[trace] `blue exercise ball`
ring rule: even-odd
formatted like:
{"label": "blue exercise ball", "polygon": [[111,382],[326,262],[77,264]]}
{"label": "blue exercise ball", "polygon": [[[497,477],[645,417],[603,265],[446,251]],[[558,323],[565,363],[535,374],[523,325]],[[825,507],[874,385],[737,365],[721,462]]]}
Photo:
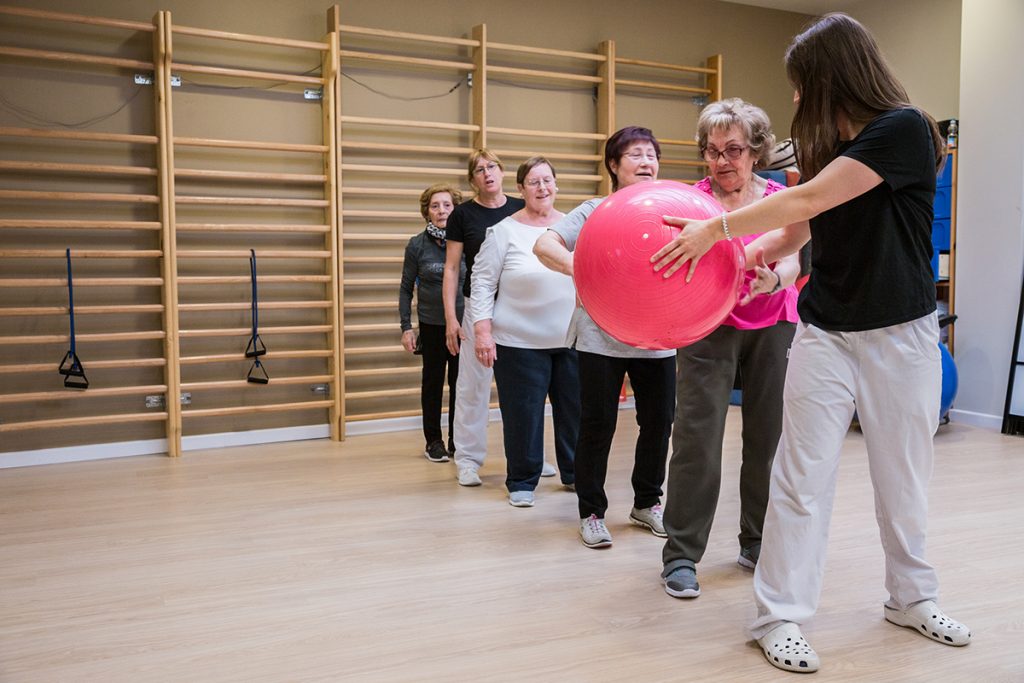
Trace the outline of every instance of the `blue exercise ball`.
{"label": "blue exercise ball", "polygon": [[940,420],[946,417],[957,394],[958,388],[958,371],[954,360],[949,351],[944,344],[939,343],[941,359],[941,368],[942,376],[940,406]]}

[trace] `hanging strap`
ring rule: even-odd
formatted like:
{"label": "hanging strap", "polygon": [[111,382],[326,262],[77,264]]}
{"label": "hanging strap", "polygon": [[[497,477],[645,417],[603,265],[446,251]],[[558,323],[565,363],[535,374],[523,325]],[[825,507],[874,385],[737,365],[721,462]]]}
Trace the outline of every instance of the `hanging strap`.
{"label": "hanging strap", "polygon": [[252,333],[244,355],[249,358],[254,358],[253,364],[250,368],[246,378],[249,383],[265,384],[269,383],[269,375],[258,357],[266,354],[267,350],[258,333],[258,296],[256,262],[255,249],[250,249],[250,256]]}
{"label": "hanging strap", "polygon": [[68,290],[69,318],[69,349],[59,364],[58,371],[64,378],[64,386],[68,388],[87,389],[89,385],[81,362],[76,353],[76,341],[73,296],[73,284],[71,258],[71,250],[67,247],[66,252],[67,286]]}

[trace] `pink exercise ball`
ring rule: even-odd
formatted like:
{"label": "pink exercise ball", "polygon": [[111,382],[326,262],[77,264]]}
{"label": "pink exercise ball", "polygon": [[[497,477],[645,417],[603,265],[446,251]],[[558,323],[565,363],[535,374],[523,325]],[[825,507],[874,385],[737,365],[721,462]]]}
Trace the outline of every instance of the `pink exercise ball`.
{"label": "pink exercise ball", "polygon": [[679,233],[679,229],[665,224],[662,219],[665,215],[699,219],[721,216],[723,209],[712,197],[683,183],[672,181],[642,181],[617,191],[600,204],[588,218],[577,241],[574,259],[574,280],[581,301],[592,319],[613,338],[637,348],[660,350],[681,348],[701,339],[718,327],[737,303],[745,262],[744,250],[739,240],[719,241],[700,261],[691,282],[684,281],[688,265],[667,279],[653,269],[650,257]]}

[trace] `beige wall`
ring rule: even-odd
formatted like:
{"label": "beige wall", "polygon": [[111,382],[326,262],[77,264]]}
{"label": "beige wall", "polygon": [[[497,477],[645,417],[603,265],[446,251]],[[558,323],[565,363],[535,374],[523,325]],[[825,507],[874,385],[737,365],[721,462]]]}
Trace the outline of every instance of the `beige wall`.
{"label": "beige wall", "polygon": [[[340,3],[344,23],[385,29],[465,37],[476,24],[487,23],[491,40],[592,52],[602,40],[615,39],[621,56],[683,64],[699,64],[709,55],[722,52],[725,62],[725,95],[744,97],[764,107],[782,131],[788,129],[792,97],[781,66],[782,55],[789,39],[807,18],[802,15],[707,0],[642,0],[626,4],[613,0],[526,0],[512,4],[462,0],[426,3],[418,0],[392,0],[377,2],[360,1]],[[39,0],[29,2],[15,0],[8,4],[146,21],[159,9],[171,10],[174,23],[225,30],[315,40],[325,32],[328,3],[322,0],[294,0],[284,3],[273,0],[226,0],[222,2],[200,2],[196,0]],[[696,107],[681,115],[696,118]]]}
{"label": "beige wall", "polygon": [[862,0],[845,3],[843,9],[862,22],[871,30],[894,70],[908,91],[912,102],[926,110],[938,120],[958,117],[960,80],[960,28],[961,0]]}
{"label": "beige wall", "polygon": [[[401,0],[384,3],[347,3],[342,6],[345,24],[450,36],[467,36],[475,24],[485,23],[492,41],[593,52],[602,40],[616,40],[619,56],[699,66],[711,54],[723,54],[725,95],[743,97],[766,107],[785,137],[792,102],[780,62],[785,45],[804,21],[803,16],[705,0],[634,3],[627,8],[610,1],[523,2],[512,5],[476,2],[427,3]],[[194,83],[217,83],[213,76],[188,75],[191,82],[173,94],[176,135],[308,143],[320,142],[319,106],[285,96],[287,90],[239,92],[202,90]],[[105,0],[72,3],[54,0],[17,4],[43,9],[149,22],[156,11],[169,8],[174,24],[308,40],[318,39],[325,33],[327,4],[308,0],[286,3]],[[137,90],[126,71],[118,77],[99,67],[60,69],[33,61],[0,60],[0,78],[6,98],[56,120],[74,120],[110,110]],[[493,80],[490,86],[490,125],[553,130],[593,130],[596,111],[590,86],[546,90]],[[147,37],[110,30],[9,22],[0,25],[0,44],[109,55],[112,38],[118,55],[146,60]],[[465,86],[449,97],[416,102],[395,101],[344,81],[343,113],[409,119],[469,121],[470,96]],[[178,37],[174,46],[176,60],[300,73],[313,66],[311,54],[264,50],[243,44],[200,49],[203,40]],[[649,124],[663,138],[691,138],[698,109],[688,98],[620,96],[618,124]],[[407,96],[442,93],[459,78],[458,72],[441,73],[343,63],[344,70],[374,88]],[[159,422],[63,433],[16,432],[5,438],[1,451],[161,436]],[[13,178],[8,173],[3,186],[18,189],[88,189],[111,192],[146,192],[149,183],[116,179],[75,181],[49,177]],[[258,419],[243,417],[186,421],[185,434],[284,426],[320,420],[316,415],[286,413]],[[89,130],[152,133],[153,102],[147,90],[118,115]],[[350,346],[395,345],[398,338],[397,312],[391,309],[355,312],[346,323],[393,325],[394,333],[349,333]],[[247,169],[264,163],[242,154],[227,156],[195,149],[178,156],[178,167]],[[66,319],[4,318],[5,334],[60,334],[66,330]],[[6,145],[6,158],[58,160],[74,146],[17,143]],[[154,165],[150,149],[128,159],[119,151],[83,146],[76,160],[121,163]],[[462,160],[451,157],[398,160],[375,154],[348,154],[346,160],[462,168]],[[352,392],[416,386],[413,374],[351,380]],[[241,312],[205,318],[194,313],[182,327],[245,327],[249,315]],[[399,353],[353,358],[349,368],[411,366],[417,359]],[[160,384],[159,369],[133,375],[90,375],[97,385]],[[468,135],[422,135],[418,139],[392,139],[387,132],[370,131],[382,141],[468,146]],[[418,219],[358,224],[356,230],[414,234],[422,227]],[[11,274],[62,275],[62,263],[37,260],[10,264]],[[4,391],[50,389],[57,376],[13,377]],[[418,401],[412,396],[367,403],[366,412],[416,408]],[[235,379],[238,368],[211,366],[198,375],[194,366],[183,379]],[[349,208],[415,210],[414,202],[349,200]],[[235,340],[221,338],[200,349],[190,341],[182,354],[231,352]],[[395,299],[395,287],[347,292],[348,298]],[[96,246],[153,248],[150,243],[124,244],[122,235],[96,235]],[[91,414],[90,401],[62,401],[61,415]],[[126,275],[155,275],[155,262],[120,264]],[[151,289],[136,293],[112,293],[121,302],[147,303],[157,294]],[[247,194],[254,188],[196,187],[189,194]],[[64,217],[87,217],[92,208],[78,205],[45,209]],[[272,313],[260,314],[263,324],[318,323]],[[245,301],[249,295],[243,285],[237,291],[188,295]],[[159,330],[158,315],[131,322],[122,317],[113,323]],[[190,274],[206,274],[201,268],[244,270],[244,263],[190,265]],[[278,376],[316,372],[278,362],[272,369]],[[139,398],[111,400],[110,412],[133,410]],[[370,274],[365,266],[349,268],[348,275],[398,276],[399,265],[390,271]],[[593,193],[595,185],[569,181],[562,192]],[[60,292],[39,291],[38,304],[59,304]],[[0,125],[28,125],[1,107]],[[293,172],[311,171],[297,160],[274,161]],[[229,215],[202,214],[206,220],[244,221],[237,211]],[[159,356],[158,343],[131,350],[139,356]],[[5,409],[6,420],[26,419],[26,407]],[[349,253],[377,255],[386,247],[354,246]],[[287,222],[293,215],[269,216],[261,210],[252,220]],[[306,197],[305,191],[281,186],[273,195]],[[421,175],[398,181],[418,189],[430,180]],[[8,347],[0,350],[1,362],[24,362]],[[276,400],[301,400],[305,387],[296,387]],[[196,210],[179,208],[178,221],[199,220]],[[91,360],[123,351],[89,348]],[[80,333],[102,323],[95,319],[80,321]],[[29,203],[11,209],[22,215],[36,211]],[[89,275],[90,264],[76,265],[76,277]],[[274,288],[261,289],[261,301],[275,298]],[[387,255],[401,256],[401,247],[391,241]],[[449,58],[466,60],[467,51],[453,49]],[[42,362],[63,351],[48,347]],[[146,210],[125,213],[152,220]],[[593,166],[565,170],[593,174]],[[103,293],[95,291],[82,295],[88,301]]]}

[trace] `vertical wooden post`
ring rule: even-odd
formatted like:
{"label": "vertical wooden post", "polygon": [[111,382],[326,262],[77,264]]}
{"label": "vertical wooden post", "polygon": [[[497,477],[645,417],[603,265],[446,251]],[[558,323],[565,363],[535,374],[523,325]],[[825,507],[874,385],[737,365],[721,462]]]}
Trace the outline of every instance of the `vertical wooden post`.
{"label": "vertical wooden post", "polygon": [[708,74],[706,77],[706,87],[711,90],[709,97],[709,102],[721,100],[723,96],[722,87],[723,82],[722,65],[722,54],[718,54],[707,58],[705,67],[716,70],[714,74]]}
{"label": "vertical wooden post", "polygon": [[[327,22],[328,37],[331,45],[330,54],[325,56],[322,73],[325,77],[323,107],[324,115],[324,139],[329,148],[325,173],[328,183],[333,187],[333,204],[328,210],[328,219],[331,225],[332,279],[333,323],[331,371],[334,375],[335,385],[334,405],[331,410],[331,439],[344,440],[346,435],[346,403],[344,317],[344,220],[342,216],[343,189],[342,176],[341,71],[340,52],[340,34],[341,17],[339,5],[335,4],[328,9]],[[328,67],[332,76],[328,82]],[[328,138],[328,124],[332,130]]]}
{"label": "vertical wooden post", "polygon": [[340,313],[340,301],[343,297],[343,289],[339,276],[341,247],[340,242],[336,156],[338,149],[336,132],[337,104],[336,98],[337,78],[336,68],[338,56],[338,32],[330,32],[326,37],[331,49],[322,54],[322,76],[324,80],[322,101],[323,141],[329,150],[323,155],[325,180],[324,195],[329,203],[325,211],[325,217],[331,229],[326,238],[326,247],[331,254],[328,264],[331,277],[330,285],[332,306],[330,311],[332,328],[330,336],[332,355],[329,362],[329,373],[334,376],[333,404],[329,412],[331,440],[343,439],[344,407],[344,362],[341,350],[344,344]]}
{"label": "vertical wooden post", "polygon": [[477,148],[486,148],[488,144],[487,133],[487,51],[486,24],[481,24],[473,27],[472,36],[479,44],[474,48],[473,55],[474,68],[472,90],[472,122],[480,128],[474,135],[473,146]]}
{"label": "vertical wooden post", "polygon": [[165,382],[167,388],[165,397],[167,417],[166,427],[167,451],[169,456],[177,458],[180,454],[182,427],[180,393],[180,351],[178,341],[178,302],[175,219],[175,193],[173,151],[173,129],[170,82],[172,55],[170,12],[161,10],[154,18],[157,29],[154,33],[154,88],[156,124],[158,141],[157,149],[158,187],[161,229],[163,286],[162,291],[164,338]]}
{"label": "vertical wooden post", "polygon": [[[614,40],[605,40],[599,46],[598,52],[605,56],[605,61],[599,65],[598,76],[603,80],[598,84],[597,119],[597,130],[607,140],[616,129],[616,92],[615,88],[616,68],[616,53]],[[612,189],[610,176],[602,161],[597,161],[598,173],[602,176],[599,185],[599,195],[605,196],[611,193]],[[604,143],[599,141],[597,153],[603,155],[604,149]]]}

